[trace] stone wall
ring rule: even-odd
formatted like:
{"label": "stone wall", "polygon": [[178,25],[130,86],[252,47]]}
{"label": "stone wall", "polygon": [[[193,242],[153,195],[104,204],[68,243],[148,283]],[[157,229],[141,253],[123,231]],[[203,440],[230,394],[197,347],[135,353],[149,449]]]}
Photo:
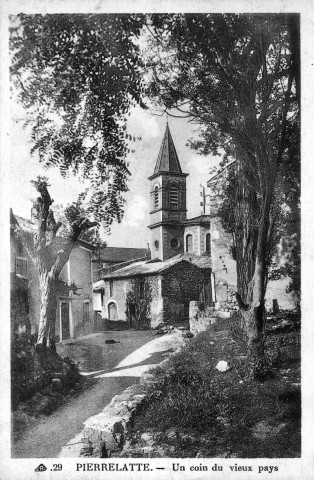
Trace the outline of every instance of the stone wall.
{"label": "stone wall", "polygon": [[[130,452],[129,442],[125,442],[132,418],[141,406],[147,399],[148,392],[152,385],[158,381],[155,376],[147,371],[141,377],[140,382],[133,385],[124,390],[120,395],[114,396],[109,404],[105,406],[102,412],[88,419],[84,423],[84,429],[62,449],[59,455],[60,458],[69,457],[91,457],[96,458],[125,457],[125,451]],[[169,360],[167,358],[158,365],[163,366],[167,364]],[[171,354],[171,356],[180,350],[181,346]],[[143,456],[145,456],[144,449]],[[179,346],[181,341],[178,342]]]}
{"label": "stone wall", "polygon": [[189,317],[189,305],[190,301],[199,301],[200,287],[205,279],[210,280],[210,272],[206,269],[201,269],[186,261],[182,261],[174,266],[165,273],[162,278],[162,295],[164,299],[164,311],[163,320],[170,323],[181,322]]}
{"label": "stone wall", "polygon": [[18,277],[12,272],[11,275],[11,288],[10,292],[11,296],[11,311],[10,309],[11,317],[11,334],[19,336],[24,334],[29,335],[31,332],[31,327],[29,319],[29,310],[28,287],[28,283],[26,279],[22,279]]}
{"label": "stone wall", "polygon": [[[103,301],[102,316],[103,320],[108,318],[108,305],[112,302],[116,303],[117,307],[117,320],[122,321],[129,322],[127,303],[127,298],[131,299],[131,295],[136,287],[136,280],[131,278],[127,279],[113,280],[113,295],[109,296],[109,280],[105,282],[105,292]],[[158,324],[163,322],[163,300],[161,297],[161,283],[160,276],[146,276],[145,279],[149,287],[151,300],[150,305],[150,310],[147,314],[151,327],[155,328]]]}
{"label": "stone wall", "polygon": [[[151,294],[150,311],[147,316],[150,318],[150,324],[151,328],[155,328],[161,323],[181,323],[189,318],[189,303],[191,300],[198,301],[200,296],[200,290],[204,281],[210,282],[210,270],[198,268],[190,262],[183,260],[172,267],[161,275],[151,275],[145,277],[149,285]],[[105,282],[105,287],[104,304],[102,314],[102,318],[108,318],[108,303],[115,302],[117,306],[117,320],[128,321],[127,304],[127,300],[130,296],[130,292],[134,289],[134,279],[113,280],[113,296],[109,297],[109,280]]]}
{"label": "stone wall", "polygon": [[216,323],[217,319],[214,307],[210,307],[205,305],[198,301],[191,301],[189,307],[189,319],[190,331],[195,335],[204,331],[212,324]]}
{"label": "stone wall", "polygon": [[216,285],[216,309],[219,309],[219,311],[227,312],[231,313],[239,309],[238,304],[235,297],[236,291],[235,287],[225,282],[219,282]]}
{"label": "stone wall", "polygon": [[28,319],[30,323],[31,329],[31,333],[33,334],[38,331],[38,326],[40,311],[40,306],[41,302],[39,285],[38,274],[36,269],[21,243],[13,236],[11,236],[10,246],[11,262],[11,273],[15,275],[15,265],[17,257],[24,258],[27,262],[27,280],[24,280],[27,282],[28,296]]}

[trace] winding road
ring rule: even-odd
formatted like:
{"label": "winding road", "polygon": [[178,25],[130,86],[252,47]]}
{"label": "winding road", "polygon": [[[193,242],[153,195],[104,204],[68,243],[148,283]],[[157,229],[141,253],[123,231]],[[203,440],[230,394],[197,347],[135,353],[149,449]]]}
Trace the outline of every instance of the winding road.
{"label": "winding road", "polygon": [[[119,331],[93,334],[74,340],[69,340],[58,344],[58,353],[64,356],[68,356],[79,364],[81,374],[92,380],[79,395],[70,398],[68,402],[59,408],[49,416],[40,416],[22,434],[12,446],[12,458],[54,458],[60,455],[62,448],[84,428],[84,423],[88,418],[101,412],[105,406],[109,404],[114,395],[120,394],[130,385],[139,382],[141,376],[144,372],[157,365],[182,344],[182,333],[176,330],[169,335],[157,336],[155,331]],[[117,343],[105,343],[109,340]]]}

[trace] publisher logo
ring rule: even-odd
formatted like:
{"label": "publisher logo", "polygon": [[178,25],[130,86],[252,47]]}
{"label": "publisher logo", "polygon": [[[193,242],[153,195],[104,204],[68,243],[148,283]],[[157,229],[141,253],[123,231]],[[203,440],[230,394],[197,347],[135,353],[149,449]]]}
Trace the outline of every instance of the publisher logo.
{"label": "publisher logo", "polygon": [[47,468],[44,464],[40,464],[35,470],[35,472],[43,472],[47,470]]}

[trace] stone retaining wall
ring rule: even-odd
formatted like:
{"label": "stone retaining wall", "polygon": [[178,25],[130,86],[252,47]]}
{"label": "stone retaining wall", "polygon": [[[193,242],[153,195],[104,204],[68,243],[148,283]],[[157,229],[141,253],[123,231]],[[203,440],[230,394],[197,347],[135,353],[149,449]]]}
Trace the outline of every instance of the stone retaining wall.
{"label": "stone retaining wall", "polygon": [[191,301],[189,307],[189,319],[190,331],[195,335],[206,330],[208,326],[216,322],[217,317],[215,311],[214,307],[210,307],[201,303],[197,301]]}
{"label": "stone retaining wall", "polygon": [[236,292],[236,288],[228,284],[225,284],[226,290],[226,299],[224,300],[220,300],[218,303],[217,307],[218,307],[220,311],[226,312],[230,312],[231,313],[239,309],[237,301],[235,296]]}
{"label": "stone retaining wall", "polygon": [[108,458],[113,454],[118,454],[121,450],[124,443],[126,432],[126,426],[142,401],[146,398],[142,384],[135,384],[126,389],[122,394],[115,396],[107,407],[99,414],[92,417],[85,422],[85,427],[83,431],[83,437],[82,442],[84,445],[81,450],[81,456],[87,457]]}
{"label": "stone retaining wall", "polygon": [[[140,406],[145,400],[148,385],[155,382],[153,374],[148,373],[144,373],[141,378],[140,383],[130,386],[119,395],[114,396],[109,405],[106,406],[102,412],[88,419],[85,423],[85,427],[79,440],[80,452],[80,457],[108,458],[112,456],[118,457],[123,448],[127,432],[127,425]],[[161,366],[168,362],[167,358],[159,364]]]}

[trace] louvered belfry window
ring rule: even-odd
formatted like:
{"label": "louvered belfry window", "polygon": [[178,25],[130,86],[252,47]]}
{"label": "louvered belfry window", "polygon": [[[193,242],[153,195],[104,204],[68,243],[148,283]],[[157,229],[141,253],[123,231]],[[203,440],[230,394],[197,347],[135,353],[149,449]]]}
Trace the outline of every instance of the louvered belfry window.
{"label": "louvered belfry window", "polygon": [[159,197],[158,186],[156,186],[154,190],[154,197],[155,209],[157,209],[159,205]]}
{"label": "louvered belfry window", "polygon": [[178,190],[176,187],[172,186],[171,188],[170,186],[170,209],[177,210],[178,208]]}

